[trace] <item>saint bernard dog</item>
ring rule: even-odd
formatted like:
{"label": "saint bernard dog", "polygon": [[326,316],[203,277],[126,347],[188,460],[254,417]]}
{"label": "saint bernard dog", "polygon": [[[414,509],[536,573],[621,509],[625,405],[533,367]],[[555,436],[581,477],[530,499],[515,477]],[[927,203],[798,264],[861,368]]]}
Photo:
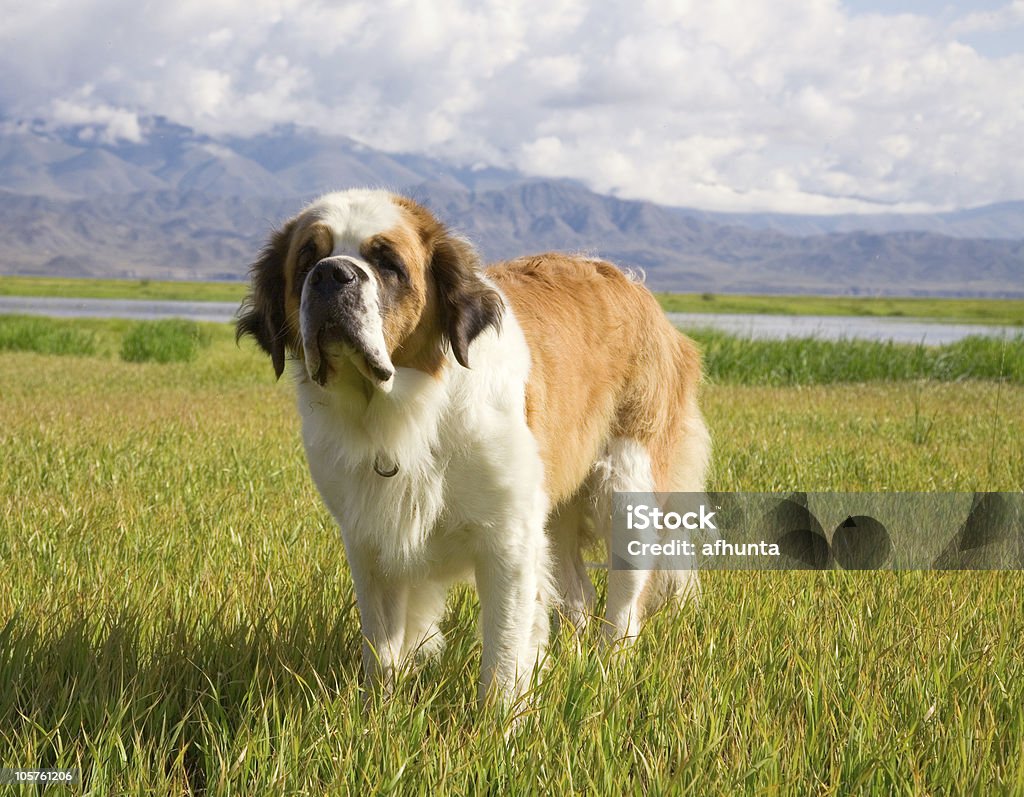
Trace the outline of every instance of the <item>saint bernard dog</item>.
{"label": "saint bernard dog", "polygon": [[[544,253],[482,268],[476,251],[409,198],[379,190],[350,190],[322,196],[276,231],[251,269],[251,287],[237,321],[237,336],[251,335],[270,356],[278,378],[291,359],[309,469],[321,496],[340,528],[354,584],[364,640],[363,665],[367,688],[388,689],[396,672],[413,654],[438,649],[447,588],[456,580],[474,581],[480,598],[483,645],[479,695],[513,701],[527,689],[545,651],[553,609],[579,629],[592,614],[595,594],[580,552],[589,539],[609,536],[612,491],[702,491],[710,441],[697,403],[700,363],[694,344],[672,327],[649,290],[606,261],[580,256]],[[609,570],[604,628],[614,644],[636,637],[644,614],[669,598],[696,593],[696,571],[648,572]]]}

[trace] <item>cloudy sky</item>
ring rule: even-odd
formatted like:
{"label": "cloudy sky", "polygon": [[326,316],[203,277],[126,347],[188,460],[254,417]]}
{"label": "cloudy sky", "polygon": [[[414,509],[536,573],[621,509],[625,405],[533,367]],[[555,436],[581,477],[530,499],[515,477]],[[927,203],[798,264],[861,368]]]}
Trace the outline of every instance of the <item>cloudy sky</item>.
{"label": "cloudy sky", "polygon": [[108,139],[145,136],[145,115],[161,114],[210,134],[258,132],[286,122],[348,135],[379,149],[437,154],[466,163],[490,163],[537,175],[574,177],[603,192],[707,209],[809,212],[947,209],[1024,197],[1024,0],[925,2],[921,0],[801,0],[689,2],[685,0],[541,0],[470,3],[459,0],[375,0],[329,3],[312,0],[88,0],[0,0],[0,117],[93,125]]}

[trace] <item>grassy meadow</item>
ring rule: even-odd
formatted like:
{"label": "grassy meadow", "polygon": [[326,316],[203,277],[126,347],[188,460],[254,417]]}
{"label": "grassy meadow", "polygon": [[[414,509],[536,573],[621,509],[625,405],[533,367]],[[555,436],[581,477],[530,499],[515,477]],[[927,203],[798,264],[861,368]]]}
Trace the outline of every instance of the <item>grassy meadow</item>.
{"label": "grassy meadow", "polygon": [[[270,364],[247,342],[237,349],[226,325],[139,332],[134,322],[48,321],[50,329],[75,331],[92,346],[1,344],[26,337],[22,320],[0,321],[0,766],[80,768],[84,794],[616,793],[779,794],[1019,794],[1024,792],[1024,574],[1017,572],[707,572],[702,605],[656,616],[633,649],[609,656],[591,635],[579,643],[563,633],[553,641],[551,663],[516,733],[506,742],[507,716],[474,706],[479,655],[474,594],[455,592],[445,628],[449,643],[441,657],[406,677],[395,698],[361,709],[358,693],[359,625],[341,541],[307,474],[290,385],[274,383]],[[784,343],[753,355],[743,346],[702,332],[710,376],[702,398],[715,446],[712,490],[1019,490],[1024,481],[1024,380],[1019,369],[1022,340],[997,347],[975,342],[957,354],[962,370],[975,356],[1010,367],[974,373],[954,370],[954,356]],[[165,363],[153,354],[129,362],[125,341],[131,337],[199,340],[187,357]]]}
{"label": "grassy meadow", "polygon": [[1024,326],[1024,300],[1018,299],[866,297],[789,296],[743,295],[709,293],[695,294],[657,293],[663,308],[669,312],[855,316],[894,317],[937,320],[949,322]]}
{"label": "grassy meadow", "polygon": [[210,282],[171,280],[46,277],[28,277],[8,275],[0,275],[0,296],[62,297],[68,298],[128,299],[162,301],[203,301],[240,302],[246,291],[246,284],[242,282]]}

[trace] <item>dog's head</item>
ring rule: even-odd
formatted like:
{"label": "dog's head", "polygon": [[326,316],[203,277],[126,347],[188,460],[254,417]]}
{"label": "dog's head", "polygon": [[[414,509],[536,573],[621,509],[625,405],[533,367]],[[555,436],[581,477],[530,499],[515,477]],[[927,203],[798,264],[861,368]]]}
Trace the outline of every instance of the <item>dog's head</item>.
{"label": "dog's head", "polygon": [[499,323],[503,305],[500,296],[482,280],[479,259],[471,245],[450,233],[429,211],[411,200],[384,191],[353,190],[323,195],[273,234],[251,269],[251,289],[241,308],[236,337],[250,334],[271,357],[278,378],[284,370],[286,352],[303,361],[308,376],[323,387],[336,375],[354,371],[382,390],[390,391],[397,366],[408,366],[436,374],[444,365],[448,346],[459,364],[469,368],[469,345],[482,331]]}

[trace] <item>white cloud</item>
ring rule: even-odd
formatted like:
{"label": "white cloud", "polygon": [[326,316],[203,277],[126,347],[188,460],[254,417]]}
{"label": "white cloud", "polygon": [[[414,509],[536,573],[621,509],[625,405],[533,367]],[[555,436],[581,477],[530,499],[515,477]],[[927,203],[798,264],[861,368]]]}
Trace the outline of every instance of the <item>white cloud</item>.
{"label": "white cloud", "polygon": [[97,139],[105,143],[115,143],[119,141],[139,142],[142,138],[142,134],[138,116],[132,112],[89,100],[90,87],[85,87],[79,98],[70,100],[56,99],[49,108],[50,118],[59,125],[82,126],[81,137],[87,140]]}
{"label": "white cloud", "polygon": [[950,25],[950,32],[956,35],[960,35],[976,33],[1004,31],[1008,28],[1014,28],[1024,26],[1024,0],[1016,0],[996,10],[992,10],[972,13],[957,19]]}
{"label": "white cloud", "polygon": [[563,92],[577,87],[582,68],[579,58],[573,55],[555,55],[538,57],[527,62],[526,67],[531,82],[541,85],[547,84],[551,89]]}
{"label": "white cloud", "polygon": [[470,163],[489,162],[537,174],[576,177],[601,190],[674,204],[730,209],[769,209],[817,212],[874,209],[880,202],[901,209],[941,208],[1020,198],[1024,179],[1024,63],[1023,46],[1008,56],[988,59],[963,42],[965,35],[1023,25],[1024,0],[954,20],[908,15],[854,14],[836,0],[781,0],[767,5],[727,0],[711,4],[670,0],[467,2],[460,0],[358,0],[340,5],[304,0],[201,0],[144,6],[123,0],[34,4],[0,2],[6,25],[0,33],[0,104],[9,118],[41,116],[57,122],[85,124],[107,138],[138,138],[140,115],[161,114],[210,134],[253,133],[281,123],[305,124],[391,150],[431,152]]}

